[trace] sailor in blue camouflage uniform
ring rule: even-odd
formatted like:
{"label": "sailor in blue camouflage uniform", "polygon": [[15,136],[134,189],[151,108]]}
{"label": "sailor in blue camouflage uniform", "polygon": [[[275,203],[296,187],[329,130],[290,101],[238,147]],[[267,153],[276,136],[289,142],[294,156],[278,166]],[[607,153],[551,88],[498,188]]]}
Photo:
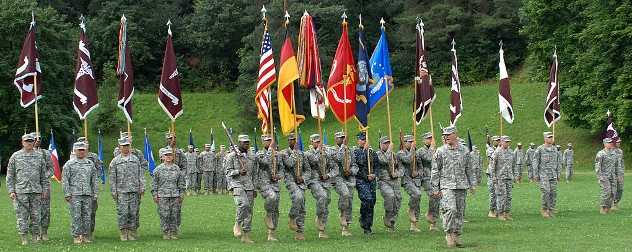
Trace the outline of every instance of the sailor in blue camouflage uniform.
{"label": "sailor in blue camouflage uniform", "polygon": [[493,181],[490,176],[491,172],[491,167],[490,166],[492,159],[492,155],[500,143],[500,136],[492,136],[492,146],[487,147],[486,154],[488,167],[486,171],[487,179],[487,185],[490,192],[489,197],[489,212],[488,217],[495,218],[497,217],[496,210],[497,209],[496,202],[495,186],[492,181]]}
{"label": "sailor in blue camouflage uniform", "polygon": [[618,203],[621,199],[623,194],[624,186],[625,167],[623,155],[623,152],[620,146],[621,144],[621,140],[620,138],[615,141],[615,142],[613,150],[617,155],[619,160],[620,165],[619,166],[619,170],[615,172],[617,176],[616,191],[615,195],[612,209],[617,210],[619,210]]}
{"label": "sailor in blue camouflage uniform", "polygon": [[461,242],[459,237],[462,233],[463,217],[465,213],[467,190],[468,188],[473,195],[476,190],[475,171],[472,166],[468,148],[462,145],[458,144],[457,135],[457,129],[454,125],[442,129],[442,134],[446,138],[447,144],[437,149],[434,158],[431,174],[432,183],[435,190],[435,196],[441,196],[441,209],[444,214],[443,227],[446,233],[446,242],[449,247],[465,247],[465,244]]}
{"label": "sailor in blue camouflage uniform", "polygon": [[428,196],[428,209],[424,216],[426,220],[430,225],[430,231],[441,231],[436,227],[436,222],[439,217],[439,213],[440,197],[434,196],[434,189],[431,182],[431,176],[432,162],[436,149],[436,143],[431,133],[429,132],[422,135],[424,145],[416,151],[417,160],[417,164],[420,168],[421,172],[421,182],[425,192]]}
{"label": "sailor in blue camouflage uniform", "polygon": [[[374,234],[371,229],[373,222],[374,208],[376,201],[376,179],[380,171],[380,166],[378,160],[377,153],[370,148],[370,143],[366,139],[366,134],[363,132],[356,134],[357,137],[358,147],[353,149],[358,167],[358,171],[356,175],[356,187],[358,191],[358,196],[361,201],[359,223],[365,234],[373,235]],[[370,154],[370,160],[367,159]],[[368,150],[369,155],[366,154]]]}
{"label": "sailor in blue camouflage uniform", "polygon": [[[353,197],[356,185],[355,175],[358,173],[358,167],[353,150],[348,147],[348,139],[344,132],[337,132],[334,134],[336,145],[328,147],[333,159],[336,162],[340,170],[339,174],[342,181],[347,187],[350,196],[344,210],[345,220],[347,225],[343,227],[342,236],[349,237],[353,236],[353,234],[349,232],[349,226],[352,222],[352,207]],[[339,207],[343,202],[339,201]]]}
{"label": "sailor in blue camouflage uniform", "polygon": [[157,210],[161,220],[160,227],[163,232],[163,239],[177,239],[175,232],[178,230],[177,216],[179,215],[179,204],[184,200],[185,182],[184,175],[178,166],[173,163],[173,149],[166,147],[159,150],[160,157],[163,163],[156,167],[151,178],[150,189],[154,200],[157,204]]}
{"label": "sailor in blue camouflage uniform", "polygon": [[543,135],[545,143],[539,146],[534,153],[533,164],[534,174],[536,182],[539,182],[539,186],[542,192],[541,200],[542,208],[541,216],[545,218],[554,217],[553,212],[557,199],[557,181],[560,180],[561,166],[561,162],[559,159],[557,148],[553,144],[553,134],[550,132],[544,132]]}
{"label": "sailor in blue camouflage uniform", "polygon": [[283,175],[283,162],[281,153],[274,151],[274,143],[271,136],[267,134],[262,134],[261,138],[264,148],[260,150],[256,153],[257,159],[259,166],[259,173],[257,176],[257,186],[261,195],[265,199],[264,206],[266,213],[264,217],[265,224],[268,229],[268,241],[277,242],[278,240],[274,235],[278,226],[279,212],[279,205],[281,186],[280,179]]}
{"label": "sailor in blue camouflage uniform", "polygon": [[225,165],[226,171],[226,176],[231,178],[228,182],[228,190],[232,191],[234,200],[236,206],[235,225],[233,229],[233,233],[235,237],[240,237],[242,243],[255,243],[248,237],[251,230],[254,200],[258,196],[254,186],[257,182],[257,176],[259,173],[257,160],[254,153],[249,152],[249,148],[250,139],[248,135],[239,135],[236,151],[231,153],[226,156],[226,161]]}
{"label": "sailor in blue camouflage uniform", "polygon": [[598,180],[599,186],[601,190],[600,200],[601,206],[600,214],[606,214],[611,212],[611,208],[616,192],[616,184],[619,179],[616,172],[619,171],[620,164],[618,156],[613,149],[614,142],[612,138],[604,138],[603,140],[604,148],[597,153],[595,160],[595,170]]}
{"label": "sailor in blue camouflage uniform", "polygon": [[293,132],[287,135],[288,148],[281,151],[283,158],[283,164],[285,168],[284,175],[284,183],[289,192],[289,195],[292,202],[288,215],[288,222],[291,230],[296,231],[295,240],[305,240],[303,234],[305,217],[306,213],[305,206],[305,191],[307,188],[306,180],[303,176],[306,170],[311,169],[308,161],[303,152],[298,149],[298,145],[296,141],[296,136]]}
{"label": "sailor in blue camouflage uniform", "polygon": [[498,220],[514,220],[508,215],[511,208],[512,193],[513,181],[516,177],[515,171],[518,170],[517,165],[517,157],[510,147],[510,136],[501,136],[501,146],[494,151],[490,164],[490,176],[495,187],[498,216]]}
{"label": "sailor in blue camouflage uniform", "polygon": [[378,161],[381,168],[379,175],[378,184],[383,201],[385,213],[383,217],[384,225],[388,228],[388,232],[395,233],[394,227],[397,220],[402,198],[400,190],[400,183],[397,179],[401,177],[401,164],[399,158],[400,157],[393,152],[393,146],[389,137],[386,136],[379,139],[379,149],[377,152]]}

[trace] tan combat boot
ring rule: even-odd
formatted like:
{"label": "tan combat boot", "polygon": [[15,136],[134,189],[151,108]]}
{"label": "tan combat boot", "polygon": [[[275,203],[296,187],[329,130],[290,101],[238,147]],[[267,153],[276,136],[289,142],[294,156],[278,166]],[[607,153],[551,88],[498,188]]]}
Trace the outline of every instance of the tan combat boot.
{"label": "tan combat boot", "polygon": [[414,209],[413,208],[409,208],[407,212],[407,216],[408,216],[410,222],[415,222],[415,223],[417,222],[417,218],[416,218]]}
{"label": "tan combat boot", "polygon": [[397,233],[397,231],[393,228],[395,227],[389,227],[387,231],[390,233]]}
{"label": "tan combat boot", "polygon": [[169,233],[169,238],[172,239],[179,239],[176,237],[177,231],[172,231],[170,232]]}
{"label": "tan combat boot", "polygon": [[515,220],[512,218],[508,215],[509,213],[509,211],[506,211],[505,214],[505,219],[508,220]]}
{"label": "tan combat boot", "polygon": [[411,222],[411,225],[410,230],[416,232],[421,232],[421,230],[417,227],[417,223],[415,222]]}
{"label": "tan combat boot", "polygon": [[615,210],[619,210],[617,203],[615,203],[617,202],[613,203],[613,205],[612,209]]}
{"label": "tan combat boot", "polygon": [[76,244],[80,244],[82,241],[81,237],[78,235],[76,236],[74,236],[74,238],[73,243]]}
{"label": "tan combat boot", "polygon": [[607,214],[606,209],[603,205],[600,210],[600,214]]}
{"label": "tan combat boot", "polygon": [[506,221],[507,220],[505,216],[505,212],[500,212],[498,215],[498,219],[502,221]]}
{"label": "tan combat boot", "polygon": [[548,210],[546,208],[542,208],[541,216],[545,218],[551,217],[548,215]]}
{"label": "tan combat boot", "polygon": [[325,230],[325,227],[322,221],[322,218],[321,217],[317,217],[315,220],[316,225],[318,230],[322,232],[323,231]]}
{"label": "tan combat boot", "polygon": [[163,236],[162,238],[166,240],[170,239],[170,233],[169,231],[165,231],[164,233],[163,231]]}
{"label": "tan combat boot", "polygon": [[553,215],[553,211],[554,210],[550,209],[547,211],[548,216],[551,217],[555,217],[555,215]]}
{"label": "tan combat boot", "polygon": [[129,229],[127,229],[127,239],[130,241],[134,241],[135,239],[133,233],[133,231]]}
{"label": "tan combat boot", "polygon": [[271,213],[267,212],[264,217],[264,220],[265,224],[268,229],[274,229],[274,222],[273,224]]}
{"label": "tan combat boot", "polygon": [[124,229],[119,230],[121,231],[120,240],[123,241],[127,241],[128,239],[127,231],[128,230]]}
{"label": "tan combat boot", "polygon": [[497,216],[495,212],[493,211],[495,210],[490,210],[488,216],[488,217],[492,218],[496,218]]}
{"label": "tan combat boot", "polygon": [[296,218],[291,218],[287,220],[289,221],[288,222],[291,230],[296,231],[298,230],[297,221],[296,223]]}
{"label": "tan combat boot", "polygon": [[48,239],[47,234],[48,229],[47,227],[43,227],[41,228],[40,237],[38,237],[42,240],[47,241],[49,241],[49,237]]}
{"label": "tan combat boot", "polygon": [[327,239],[331,238],[327,235],[326,235],[325,231],[319,231],[319,238]]}
{"label": "tan combat boot", "polygon": [[244,243],[252,244],[255,243],[251,240],[250,239],[248,233],[249,235],[249,231],[244,231],[241,237],[241,242]]}
{"label": "tan combat boot", "polygon": [[448,247],[452,248],[456,247],[456,244],[453,237],[453,233],[446,233],[446,238],[445,236],[446,242]]}
{"label": "tan combat boot", "polygon": [[341,210],[339,215],[338,218],[339,222],[342,227],[348,227],[348,223],[346,221],[346,215],[344,211],[345,210]]}
{"label": "tan combat boot", "polygon": [[306,240],[302,233],[300,232],[296,232],[295,240]]}
{"label": "tan combat boot", "polygon": [[454,243],[455,241],[456,246],[460,248],[464,248],[465,246],[465,244],[461,242],[459,238],[459,234],[455,233],[453,233]]}
{"label": "tan combat boot", "polygon": [[440,231],[436,225],[437,224],[431,224],[429,230],[432,231]]}
{"label": "tan combat boot", "polygon": [[349,230],[348,225],[347,227],[343,227],[342,234],[342,236],[347,237],[352,237],[353,235],[353,234],[349,232]]}
{"label": "tan combat boot", "polygon": [[432,212],[428,210],[425,215],[425,217],[426,221],[430,224],[434,224],[436,223],[433,217],[433,213]]}
{"label": "tan combat boot", "polygon": [[278,242],[278,238],[277,240],[274,236],[275,232],[275,230],[271,229],[269,231],[268,237],[268,241],[274,242]]}
{"label": "tan combat boot", "polygon": [[387,218],[386,213],[383,217],[384,225],[389,228],[393,227],[392,226],[392,225],[391,221]]}
{"label": "tan combat boot", "polygon": [[139,234],[137,230],[137,229],[133,230],[130,230],[132,236],[137,238],[141,236]]}
{"label": "tan combat boot", "polygon": [[81,235],[81,241],[85,243],[90,243],[93,242],[89,240],[86,235]]}
{"label": "tan combat boot", "polygon": [[236,238],[240,238],[242,236],[241,227],[241,222],[240,224],[237,220],[233,228],[233,233]]}
{"label": "tan combat boot", "polygon": [[22,236],[21,234],[22,242],[21,244],[24,245],[28,245],[29,243],[28,234],[23,234]]}
{"label": "tan combat boot", "polygon": [[39,234],[31,234],[31,238],[30,242],[31,244],[35,244],[38,243],[38,238]]}
{"label": "tan combat boot", "polygon": [[[182,235],[182,233],[178,230],[176,230],[175,233],[175,235]],[[173,234],[173,231],[172,232]]]}

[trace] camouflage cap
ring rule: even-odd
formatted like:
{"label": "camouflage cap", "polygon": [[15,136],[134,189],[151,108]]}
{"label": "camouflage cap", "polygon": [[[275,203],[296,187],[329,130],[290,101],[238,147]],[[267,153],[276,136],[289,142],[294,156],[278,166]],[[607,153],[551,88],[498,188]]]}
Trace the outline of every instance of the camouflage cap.
{"label": "camouflage cap", "polygon": [[613,141],[613,139],[608,137],[603,139],[603,143],[612,143]]}
{"label": "camouflage cap", "polygon": [[220,145],[220,149],[224,149],[227,147],[224,145]]}
{"label": "camouflage cap", "polygon": [[121,134],[121,138],[130,137],[132,136],[130,132],[122,132]]}
{"label": "camouflage cap", "polygon": [[118,139],[118,142],[120,146],[130,145],[132,143],[130,143],[128,138],[120,138],[122,139]]}
{"label": "camouflage cap", "polygon": [[442,129],[442,135],[450,135],[456,133],[457,133],[457,129],[456,126],[449,126]]}
{"label": "camouflage cap", "polygon": [[357,134],[356,135],[357,139],[360,140],[366,140],[366,134],[365,132],[361,132]]}
{"label": "camouflage cap", "polygon": [[205,144],[205,148],[211,148],[211,144]]}
{"label": "camouflage cap", "polygon": [[241,142],[250,142],[250,140],[249,135],[239,135],[238,137],[238,141]]}
{"label": "camouflage cap", "polygon": [[286,136],[287,140],[294,140],[296,139],[296,135],[294,133],[290,133]]}
{"label": "camouflage cap", "polygon": [[188,149],[194,149],[194,146],[192,145],[188,145]]}
{"label": "camouflage cap", "polygon": [[173,149],[170,147],[164,147],[166,148],[161,148],[159,151],[159,155],[162,156],[170,154],[172,155],[173,153]]}
{"label": "camouflage cap", "polygon": [[272,139],[271,135],[267,134],[263,134],[262,133],[261,138],[263,141],[267,141],[272,140]]}
{"label": "camouflage cap", "polygon": [[85,150],[87,149],[86,146],[85,142],[76,142],[74,145],[74,150]]}
{"label": "camouflage cap", "polygon": [[413,142],[414,140],[414,139],[413,135],[404,135],[406,136],[402,136],[404,137],[402,138],[404,142]]}
{"label": "camouflage cap", "polygon": [[465,140],[461,138],[457,138],[457,140],[460,145],[464,145],[465,146],[466,145],[466,141]]}
{"label": "camouflage cap", "polygon": [[34,134],[28,133],[29,134],[24,134],[22,137],[22,141],[35,141],[36,137]]}
{"label": "camouflage cap", "polygon": [[254,153],[255,149],[254,147],[250,147],[249,149],[252,153],[253,151]]}
{"label": "camouflage cap", "polygon": [[169,132],[165,134],[165,138],[167,139],[171,139],[172,137],[175,138],[175,134],[174,136],[171,132]]}
{"label": "camouflage cap", "polygon": [[522,144],[523,143],[519,142],[518,141],[517,146],[522,146]]}
{"label": "camouflage cap", "polygon": [[472,145],[472,149],[477,149],[477,146],[476,145]]}
{"label": "camouflage cap", "polygon": [[195,152],[199,152],[199,148],[195,148],[194,151]]}
{"label": "camouflage cap", "polygon": [[535,146],[535,143],[531,142],[530,145],[531,146]]}
{"label": "camouflage cap", "polygon": [[32,134],[36,139],[37,140],[41,140],[41,134],[40,136],[39,132],[33,132],[29,133]]}
{"label": "camouflage cap", "polygon": [[616,141],[617,143],[621,143],[621,139],[619,137]]}
{"label": "camouflage cap", "polygon": [[546,138],[553,137],[553,133],[551,132],[543,132],[543,137]]}
{"label": "camouflage cap", "polygon": [[511,140],[509,136],[505,135],[503,136],[501,136],[501,141],[504,142],[511,142]]}
{"label": "camouflage cap", "polygon": [[432,133],[428,132],[426,134],[425,132],[422,136],[423,140],[424,139],[432,138]]}
{"label": "camouflage cap", "polygon": [[313,142],[320,142],[320,135],[318,134],[312,134],[310,137],[310,141]]}
{"label": "camouflage cap", "polygon": [[572,143],[568,143],[567,146],[572,147]]}
{"label": "camouflage cap", "polygon": [[386,136],[382,137],[379,139],[379,141],[381,144],[384,143],[389,143],[390,141],[390,137]]}
{"label": "camouflage cap", "polygon": [[340,131],[342,132],[336,132],[334,135],[335,138],[341,138],[346,136],[344,132]]}
{"label": "camouflage cap", "polygon": [[499,136],[492,136],[492,141],[500,141],[501,139],[501,137]]}

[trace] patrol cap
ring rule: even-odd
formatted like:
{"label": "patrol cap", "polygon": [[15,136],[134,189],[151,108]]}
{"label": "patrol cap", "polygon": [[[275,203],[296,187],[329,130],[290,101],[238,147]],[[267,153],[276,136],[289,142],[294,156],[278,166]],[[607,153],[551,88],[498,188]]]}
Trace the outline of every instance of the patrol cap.
{"label": "patrol cap", "polygon": [[379,141],[381,144],[384,143],[389,143],[390,141],[390,137],[386,136],[382,137],[379,139]]}
{"label": "patrol cap", "polygon": [[559,149],[561,146],[559,145],[555,145],[555,147]]}
{"label": "patrol cap", "polygon": [[287,140],[294,140],[296,139],[296,135],[294,133],[290,133],[286,136]]}
{"label": "patrol cap", "polygon": [[613,139],[608,137],[603,139],[603,143],[612,143],[613,141]]}
{"label": "patrol cap", "polygon": [[22,137],[22,141],[35,141],[35,135],[30,133],[26,134],[25,133]]}
{"label": "patrol cap", "polygon": [[86,146],[85,142],[76,142],[74,145],[74,149],[77,150],[85,150],[87,149]]}
{"label": "patrol cap", "polygon": [[220,149],[224,149],[227,147],[224,145],[220,145]]}
{"label": "patrol cap", "polygon": [[205,148],[211,148],[211,144],[205,144]]}
{"label": "patrol cap", "polygon": [[442,129],[442,135],[450,135],[454,133],[457,133],[457,129],[456,126],[449,126]]}
{"label": "patrol cap", "polygon": [[547,138],[552,137],[553,137],[553,133],[551,132],[543,132],[543,137]]}
{"label": "patrol cap", "polygon": [[241,142],[250,142],[250,140],[249,135],[239,135],[238,137],[238,141]]}
{"label": "patrol cap", "polygon": [[460,145],[464,145],[465,147],[466,143],[465,140],[461,138],[457,138],[457,140]]}
{"label": "patrol cap", "polygon": [[37,132],[32,132],[29,134],[31,134],[35,137],[36,141],[41,139],[41,135]]}
{"label": "patrol cap", "polygon": [[251,147],[248,149],[252,152],[254,152],[255,148],[253,147]]}
{"label": "patrol cap", "polygon": [[173,151],[171,147],[164,147],[166,148],[161,148],[159,151],[159,155],[162,156],[169,154],[173,155]]}
{"label": "patrol cap", "polygon": [[414,141],[414,137],[411,135],[404,135],[406,136],[402,136],[404,137],[402,138],[404,142],[412,142]]}
{"label": "patrol cap", "polygon": [[535,146],[535,143],[531,142],[530,145],[531,146]]}
{"label": "patrol cap", "polygon": [[621,143],[621,139],[620,138],[616,140],[617,143]]}
{"label": "patrol cap", "polygon": [[231,144],[229,147],[230,150],[234,150],[234,148]]}
{"label": "patrol cap", "polygon": [[472,145],[472,149],[477,149],[477,146],[476,145]]}
{"label": "patrol cap", "polygon": [[501,137],[499,136],[492,136],[492,141],[500,141],[501,139]]}
{"label": "patrol cap", "polygon": [[310,137],[310,141],[313,142],[320,142],[320,135],[318,134],[312,134]]}
{"label": "patrol cap", "polygon": [[366,140],[366,134],[365,132],[361,132],[356,135],[356,136],[358,140]]}
{"label": "patrol cap", "polygon": [[194,151],[195,152],[199,152],[199,148],[195,148]]}
{"label": "patrol cap", "polygon": [[171,132],[169,132],[165,134],[165,138],[167,139],[171,139],[172,137],[175,138],[175,134],[174,136]]}
{"label": "patrol cap", "polygon": [[501,137],[501,141],[506,142],[511,142],[510,137],[506,135],[502,136]]}
{"label": "patrol cap", "polygon": [[567,146],[572,147],[572,143],[568,143]]}
{"label": "patrol cap", "polygon": [[188,145],[188,149],[194,149],[194,146],[192,145]]}
{"label": "patrol cap", "polygon": [[522,146],[522,143],[520,142],[517,143],[518,146]]}
{"label": "patrol cap", "polygon": [[346,136],[344,132],[340,131],[342,132],[336,132],[334,135],[335,138],[341,138]]}
{"label": "patrol cap", "polygon": [[262,134],[261,137],[262,140],[265,141],[272,140],[272,139],[271,135],[267,134]]}
{"label": "patrol cap", "polygon": [[432,138],[432,133],[428,132],[426,134],[425,132],[422,136],[423,140],[424,139]]}
{"label": "patrol cap", "polygon": [[128,138],[122,138],[118,140],[119,145],[122,146],[128,145],[132,144],[130,143]]}

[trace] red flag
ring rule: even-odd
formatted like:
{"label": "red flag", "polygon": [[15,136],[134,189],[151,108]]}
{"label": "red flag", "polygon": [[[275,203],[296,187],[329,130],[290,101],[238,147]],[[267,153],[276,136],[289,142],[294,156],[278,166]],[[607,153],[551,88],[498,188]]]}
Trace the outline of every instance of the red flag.
{"label": "red flag", "polygon": [[502,48],[502,41],[501,43],[501,47],[499,51],[500,58],[499,63],[499,106],[501,115],[508,123],[512,123],[514,119],[514,113],[511,93],[510,88],[510,84],[506,67],[504,60],[504,51]]}
{"label": "red flag", "polygon": [[608,109],[607,114],[607,121],[605,126],[599,136],[600,139],[607,138],[611,138],[615,141],[616,141],[620,138],[619,137],[618,133],[614,127],[613,123],[610,117],[610,112]]}
{"label": "red flag", "polygon": [[260,59],[259,74],[255,99],[258,109],[258,117],[262,122],[261,130],[264,134],[268,134],[268,126],[270,103],[271,97],[269,88],[274,81],[276,81],[276,76],[275,67],[269,32],[268,29],[267,20],[264,16],[263,23],[264,28],[262,42]]}
{"label": "red flag", "polygon": [[126,33],[127,23],[124,14],[121,19],[121,26],[119,36],[119,52],[117,74],[119,77],[119,86],[118,107],[122,109],[128,121],[132,124],[132,97],[134,93],[134,86],[132,64]]}
{"label": "red flag", "polygon": [[158,102],[173,122],[174,120],[183,113],[181,92],[179,80],[179,76],[172,41],[172,33],[170,28],[171,22],[166,23],[169,27],[164,59],[161,77],[161,82],[159,87]]}
{"label": "red flag", "polygon": [[85,119],[92,110],[99,106],[98,99],[98,95],[91,62],[91,56],[89,51],[85,34],[85,25],[82,20],[80,27],[81,27],[76,69],[76,76],[74,86],[73,105],[76,112],[78,113],[81,120]]}
{"label": "red flag", "polygon": [[347,27],[347,22],[343,20],[343,30],[334,59],[328,82],[327,94],[331,110],[339,121],[343,123],[355,117],[356,102],[355,98],[356,96],[357,71],[356,71],[353,57],[348,38]]}
{"label": "red flag", "polygon": [[20,92],[21,101],[20,102],[21,106],[25,108],[35,102],[35,84],[37,84],[36,91],[37,89],[37,99],[41,99],[41,70],[33,26],[35,25],[34,16],[29,31],[24,42],[22,50],[14,80],[14,83]]}
{"label": "red flag", "polygon": [[450,106],[451,116],[451,125],[455,125],[457,120],[461,116],[462,104],[462,100],[459,77],[458,72],[458,65],[456,51],[454,47],[455,43],[453,39],[452,44],[453,48],[452,49],[452,74],[451,97],[451,102]]}
{"label": "red flag", "polygon": [[559,89],[559,82],[557,73],[558,63],[556,52],[554,52],[553,58],[553,62],[550,74],[549,85],[548,85],[546,105],[544,113],[544,117],[546,125],[550,128],[555,120],[556,121],[560,119],[560,112]]}
{"label": "red flag", "polygon": [[420,124],[423,119],[427,118],[431,107],[436,97],[434,88],[431,77],[429,73],[426,55],[423,23],[420,18],[416,28],[417,32],[416,47],[416,66],[415,83],[416,87],[415,102],[415,111],[414,113],[416,124]]}

